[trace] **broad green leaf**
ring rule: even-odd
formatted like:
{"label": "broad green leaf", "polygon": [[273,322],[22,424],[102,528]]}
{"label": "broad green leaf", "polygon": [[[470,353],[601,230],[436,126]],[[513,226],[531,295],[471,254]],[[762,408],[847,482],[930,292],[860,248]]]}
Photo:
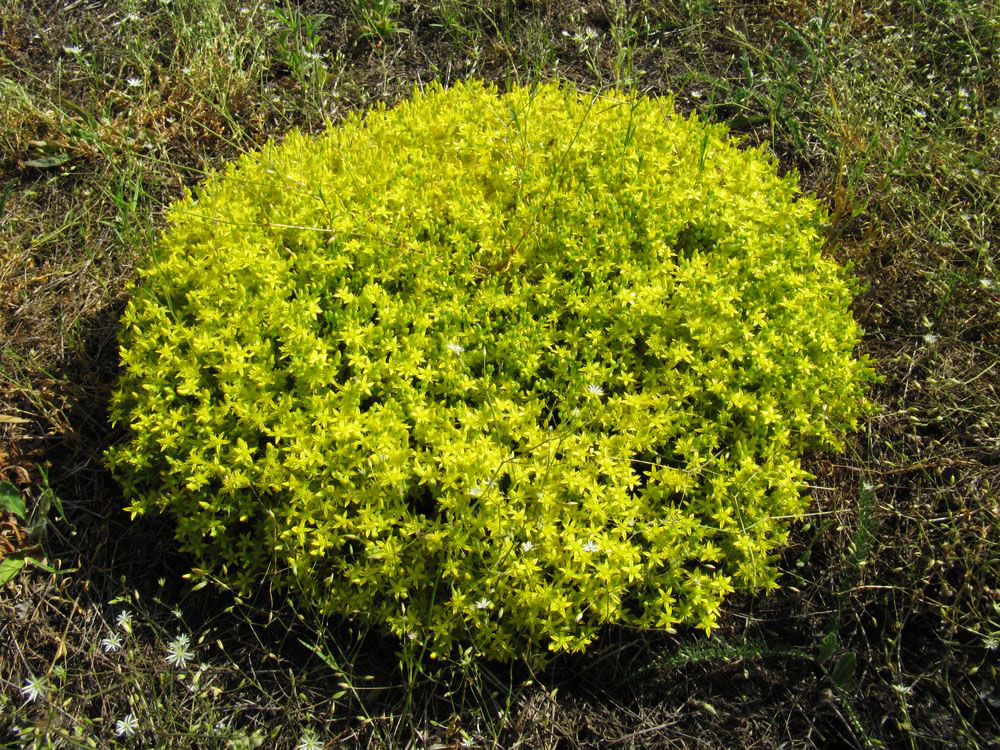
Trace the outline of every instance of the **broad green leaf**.
{"label": "broad green leaf", "polygon": [[26,518],[27,512],[20,490],[12,483],[4,481],[0,483],[0,509],[17,516],[22,521]]}
{"label": "broad green leaf", "polygon": [[821,641],[818,649],[817,656],[818,661],[824,662],[831,658],[835,652],[837,647],[838,641],[837,635],[835,631],[830,631]]}
{"label": "broad green leaf", "polygon": [[63,153],[29,160],[25,162],[26,166],[45,169],[59,166],[69,161],[72,157],[67,154]]}
{"label": "broad green leaf", "polygon": [[0,587],[14,578],[17,574],[25,565],[25,560],[20,557],[9,557],[0,562]]}
{"label": "broad green leaf", "polygon": [[843,654],[836,662],[830,673],[830,678],[834,685],[839,688],[844,688],[853,676],[856,668],[856,654],[850,651]]}

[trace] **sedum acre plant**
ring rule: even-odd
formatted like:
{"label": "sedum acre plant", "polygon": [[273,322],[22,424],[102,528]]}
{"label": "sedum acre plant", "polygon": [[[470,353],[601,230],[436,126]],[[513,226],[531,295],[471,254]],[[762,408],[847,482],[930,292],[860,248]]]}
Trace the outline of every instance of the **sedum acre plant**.
{"label": "sedum acre plant", "polygon": [[470,646],[491,657],[532,659],[585,648],[605,623],[663,629],[686,623],[711,631],[729,591],[776,587],[775,557],[807,503],[800,457],[809,448],[836,448],[860,415],[869,365],[851,356],[860,334],[849,311],[853,288],[844,271],[821,253],[822,210],[761,151],[738,149],[723,127],[677,116],[669,99],[587,94],[556,84],[498,92],[479,83],[430,88],[394,109],[376,109],[312,138],[297,133],[245,157],[178,202],[125,311],[121,343],[123,374],[111,409],[129,437],[107,454],[135,514],[172,514],[181,546],[241,592],[266,582],[288,590],[316,612],[337,613],[376,625],[435,655]]}

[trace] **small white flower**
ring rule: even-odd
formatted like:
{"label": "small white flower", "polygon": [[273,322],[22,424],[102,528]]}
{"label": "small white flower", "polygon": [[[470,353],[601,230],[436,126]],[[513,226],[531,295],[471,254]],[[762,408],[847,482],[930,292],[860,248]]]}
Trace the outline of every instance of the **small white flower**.
{"label": "small white flower", "polygon": [[40,698],[44,698],[47,688],[46,681],[44,676],[30,676],[24,685],[21,689],[21,693],[26,698],[28,702],[35,702]]}
{"label": "small white flower", "polygon": [[939,338],[936,334],[928,333],[923,336],[923,340],[928,344],[932,344],[936,343],[939,339]]}
{"label": "small white flower", "polygon": [[492,602],[485,597],[484,597],[476,602],[475,606],[477,610],[483,610],[487,609],[492,606]]}
{"label": "small white flower", "polygon": [[82,48],[75,45],[69,46],[63,46],[63,51],[68,54],[74,55],[78,55],[82,53]]}
{"label": "small white flower", "polygon": [[322,750],[323,744],[311,731],[305,731],[296,746],[296,750]]}
{"label": "small white flower", "polygon": [[914,114],[917,118],[922,119],[926,118],[926,112],[922,109],[918,108],[914,110]]}
{"label": "small white flower", "polygon": [[599,546],[592,540],[588,540],[582,547],[583,551],[589,553],[593,553],[599,551]]}
{"label": "small white flower", "polygon": [[122,641],[120,636],[116,633],[112,632],[105,638],[101,642],[101,648],[107,653],[118,652],[122,647]]}
{"label": "small white flower", "polygon": [[194,653],[190,646],[190,637],[184,634],[180,634],[167,646],[167,662],[172,665],[180,669],[185,667],[188,661],[194,657]]}
{"label": "small white flower", "polygon": [[126,610],[124,610],[118,614],[116,621],[119,627],[127,633],[131,634],[132,630],[132,613]]}
{"label": "small white flower", "polygon": [[992,279],[988,278],[981,278],[980,281],[980,286],[986,289],[990,289],[994,287],[995,283]]}
{"label": "small white flower", "polygon": [[470,497],[474,498],[478,498],[483,495],[483,491],[482,486],[478,485],[470,489],[468,493]]}
{"label": "small white flower", "polygon": [[123,736],[130,736],[134,734],[138,728],[138,723],[137,719],[133,713],[130,713],[122,719],[116,721],[115,728],[115,734],[120,737]]}
{"label": "small white flower", "polygon": [[449,343],[447,346],[448,349],[455,354],[462,354],[465,348],[458,344],[453,343]]}
{"label": "small white flower", "polygon": [[534,548],[534,544],[530,541],[524,541],[521,545],[521,550],[525,553],[530,552]]}
{"label": "small white flower", "polygon": [[960,87],[958,90],[958,95],[963,98],[964,98],[968,97],[969,93],[968,92],[964,87]]}
{"label": "small white flower", "polygon": [[586,389],[589,394],[599,397],[604,395],[603,388],[599,385],[592,384],[588,385]]}
{"label": "small white flower", "polygon": [[140,20],[140,16],[138,14],[134,13],[131,13],[127,14],[126,19],[133,22],[136,22]]}
{"label": "small white flower", "polygon": [[871,492],[875,489],[875,485],[867,480],[862,483],[862,489],[867,492]]}
{"label": "small white flower", "polygon": [[703,94],[701,90],[694,90],[690,92],[690,96],[693,98],[698,99],[702,98]]}
{"label": "small white flower", "polygon": [[136,77],[130,77],[126,79],[126,83],[131,87],[135,88],[136,87],[141,87],[143,84],[143,79]]}

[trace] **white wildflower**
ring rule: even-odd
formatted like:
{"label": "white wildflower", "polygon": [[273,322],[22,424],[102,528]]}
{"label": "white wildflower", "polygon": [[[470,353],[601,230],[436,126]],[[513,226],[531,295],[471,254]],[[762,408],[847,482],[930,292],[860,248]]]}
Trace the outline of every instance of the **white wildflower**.
{"label": "white wildflower", "polygon": [[939,338],[936,334],[928,333],[923,336],[923,340],[928,344],[932,344],[936,343],[939,339]]}
{"label": "white wildflower", "polygon": [[68,54],[74,55],[78,55],[82,53],[82,48],[75,45],[69,46],[63,46],[63,51]]}
{"label": "white wildflower", "polygon": [[598,39],[598,35],[595,29],[591,27],[586,27],[583,32],[577,32],[572,35],[572,39],[577,43],[580,53],[587,53],[590,44]]}
{"label": "white wildflower", "polygon": [[305,731],[296,746],[296,750],[322,750],[324,744],[310,731]]}
{"label": "white wildflower", "polygon": [[521,544],[521,549],[524,553],[528,553],[534,548],[534,544],[529,540],[525,541]]}
{"label": "white wildflower", "polygon": [[592,384],[588,385],[586,389],[589,394],[599,397],[604,395],[603,388],[599,385]]}
{"label": "white wildflower", "polygon": [[485,597],[484,597],[476,602],[475,606],[477,610],[484,610],[489,608],[493,605],[491,601]]}
{"label": "white wildflower", "polygon": [[599,551],[599,546],[592,540],[588,540],[582,547],[583,551],[589,553],[593,553]]}
{"label": "white wildflower", "polygon": [[695,99],[699,99],[703,97],[703,92],[700,90],[694,90],[690,92],[690,96]]}
{"label": "white wildflower", "polygon": [[107,653],[118,652],[122,647],[122,641],[120,636],[116,633],[112,632],[109,636],[103,639],[100,644],[103,650]]}
{"label": "white wildflower", "polygon": [[992,279],[988,278],[981,278],[980,281],[980,286],[986,289],[990,289],[994,287],[995,283]]}
{"label": "white wildflower", "polygon": [[126,79],[126,83],[131,87],[135,88],[136,87],[141,87],[143,84],[143,79],[136,77],[130,77]]}
{"label": "white wildflower", "polygon": [[138,728],[138,723],[137,719],[133,713],[130,713],[122,719],[116,721],[115,728],[115,734],[120,737],[123,736],[130,736],[134,734]]}
{"label": "white wildflower", "polygon": [[190,646],[190,637],[184,634],[179,634],[167,647],[167,662],[172,665],[178,668],[184,668],[189,660],[193,659],[194,653]]}
{"label": "white wildflower", "polygon": [[118,614],[116,621],[119,627],[127,633],[131,634],[132,630],[132,613],[126,610],[124,610]]}
{"label": "white wildflower", "polygon": [[449,343],[447,346],[448,349],[455,354],[462,354],[465,348],[458,344],[453,343]]}
{"label": "white wildflower", "polygon": [[47,688],[46,681],[44,676],[35,676],[31,675],[27,680],[21,690],[22,695],[26,698],[28,702],[34,702],[45,696]]}

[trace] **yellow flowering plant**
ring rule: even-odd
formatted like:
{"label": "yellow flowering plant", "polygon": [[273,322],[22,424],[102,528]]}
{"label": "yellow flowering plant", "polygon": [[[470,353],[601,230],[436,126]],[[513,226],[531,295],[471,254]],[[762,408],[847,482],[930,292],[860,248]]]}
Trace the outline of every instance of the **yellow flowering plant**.
{"label": "yellow flowering plant", "polygon": [[121,337],[122,375],[111,410],[129,436],[107,454],[135,515],[159,511],[175,517],[181,547],[241,592],[268,581],[314,610],[366,621],[440,656],[470,645],[489,657],[540,660],[549,652],[582,651],[606,623],[660,629],[687,623],[711,632],[729,591],[776,587],[775,557],[807,503],[801,455],[814,448],[837,449],[862,412],[870,365],[852,355],[860,334],[848,308],[855,290],[846,272],[822,253],[823,210],[761,150],[741,150],[723,127],[676,115],[670,99],[589,93],[553,83],[503,93],[470,81],[447,89],[431,85],[394,109],[378,108],[311,137],[295,133],[237,161],[176,203],[125,312]]}

